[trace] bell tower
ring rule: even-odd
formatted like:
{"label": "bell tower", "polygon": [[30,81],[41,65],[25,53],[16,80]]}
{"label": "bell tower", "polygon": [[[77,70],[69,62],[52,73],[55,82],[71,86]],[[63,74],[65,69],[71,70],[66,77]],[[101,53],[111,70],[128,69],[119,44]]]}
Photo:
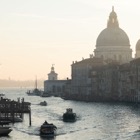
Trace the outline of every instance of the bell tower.
{"label": "bell tower", "polygon": [[52,64],[51,71],[48,75],[48,80],[57,80],[57,75],[59,74],[55,73],[54,66],[54,64]]}

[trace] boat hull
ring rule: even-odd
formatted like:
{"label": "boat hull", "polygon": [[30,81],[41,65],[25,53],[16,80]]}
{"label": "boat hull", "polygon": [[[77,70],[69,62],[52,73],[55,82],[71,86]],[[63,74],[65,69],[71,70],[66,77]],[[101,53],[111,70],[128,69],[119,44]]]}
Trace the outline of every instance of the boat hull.
{"label": "boat hull", "polygon": [[56,134],[56,126],[55,126],[52,124],[45,124],[41,126],[40,129],[40,136],[45,137],[54,137]]}
{"label": "boat hull", "polygon": [[68,113],[64,113],[63,116],[63,121],[66,122],[75,122],[76,120],[76,115],[74,113],[70,114]]}
{"label": "boat hull", "polygon": [[63,119],[64,122],[75,122],[77,120],[75,119],[71,120],[73,119]]}
{"label": "boat hull", "polygon": [[9,135],[9,133],[13,130],[9,127],[0,127],[0,136],[5,136]]}
{"label": "boat hull", "polygon": [[56,133],[54,132],[50,133],[40,133],[40,136],[43,137],[55,137],[56,135]]}
{"label": "boat hull", "polygon": [[66,109],[66,111],[63,115],[63,121],[66,122],[75,122],[76,120],[76,113],[73,113],[72,109],[71,108],[67,108],[69,109]]}

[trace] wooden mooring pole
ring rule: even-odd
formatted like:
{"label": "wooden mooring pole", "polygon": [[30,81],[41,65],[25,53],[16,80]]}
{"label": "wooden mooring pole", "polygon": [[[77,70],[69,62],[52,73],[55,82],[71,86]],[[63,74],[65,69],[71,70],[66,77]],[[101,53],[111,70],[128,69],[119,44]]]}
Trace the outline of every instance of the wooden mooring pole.
{"label": "wooden mooring pole", "polygon": [[31,127],[31,110],[30,108],[29,115],[29,124]]}

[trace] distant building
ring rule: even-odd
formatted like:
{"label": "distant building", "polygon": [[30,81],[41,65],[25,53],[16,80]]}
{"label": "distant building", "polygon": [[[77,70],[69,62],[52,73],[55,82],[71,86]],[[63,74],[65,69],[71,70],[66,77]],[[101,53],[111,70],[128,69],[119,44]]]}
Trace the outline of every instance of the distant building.
{"label": "distant building", "polygon": [[60,95],[64,94],[65,90],[65,85],[67,81],[68,80],[58,80],[57,78],[58,74],[56,73],[55,72],[54,67],[52,64],[51,71],[48,75],[48,80],[45,80],[44,83],[44,92],[50,94],[48,95],[57,96],[62,96]]}

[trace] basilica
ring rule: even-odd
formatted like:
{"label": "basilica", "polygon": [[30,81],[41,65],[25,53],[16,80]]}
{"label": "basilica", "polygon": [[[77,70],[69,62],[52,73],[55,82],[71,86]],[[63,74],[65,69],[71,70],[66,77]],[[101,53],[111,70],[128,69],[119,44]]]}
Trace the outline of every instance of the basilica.
{"label": "basilica", "polygon": [[[102,30],[98,36],[96,41],[96,45],[94,50],[94,54],[91,54],[90,57],[81,61],[73,61],[71,68],[71,75],[72,75],[71,79],[64,80],[59,88],[59,79],[56,84],[52,84],[56,82],[56,80],[51,80],[52,83],[50,87],[50,91],[53,94],[51,87],[55,88],[60,90],[62,94],[60,95],[68,99],[78,100],[91,101],[140,101],[140,44],[140,39],[136,44],[136,51],[135,58],[132,59],[132,50],[130,47],[130,42],[129,38],[127,34],[124,30],[120,28],[119,23],[116,12],[114,11],[114,7],[112,7],[112,10],[109,16],[107,23],[106,28]],[[47,92],[47,84],[44,84],[44,88]],[[46,80],[45,83],[48,81],[50,80]]]}

